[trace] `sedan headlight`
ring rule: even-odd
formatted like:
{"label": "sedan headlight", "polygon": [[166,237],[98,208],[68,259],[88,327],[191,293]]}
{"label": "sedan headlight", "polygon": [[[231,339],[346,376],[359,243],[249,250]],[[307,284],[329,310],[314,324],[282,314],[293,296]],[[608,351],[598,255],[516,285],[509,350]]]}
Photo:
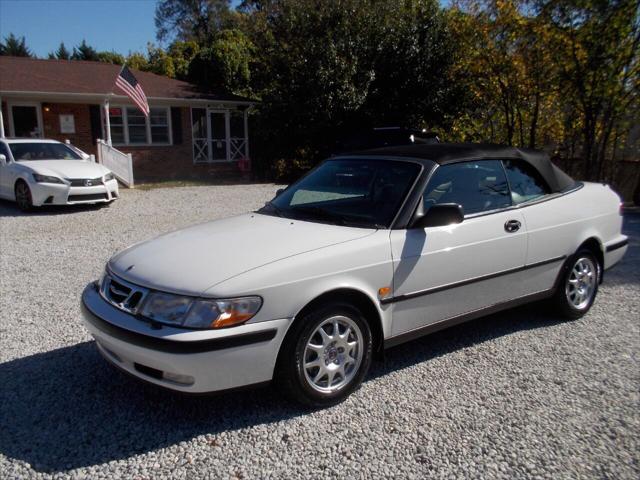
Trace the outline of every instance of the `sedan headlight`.
{"label": "sedan headlight", "polygon": [[149,295],[143,306],[141,313],[144,316],[162,323],[168,323],[177,325],[181,325],[185,315],[189,309],[193,299],[159,292],[154,292]]}
{"label": "sedan headlight", "polygon": [[110,181],[115,179],[115,177],[113,173],[110,172],[104,175],[104,180],[105,182]]}
{"label": "sedan headlight", "polygon": [[234,326],[244,323],[254,316],[259,310],[262,304],[261,297],[244,297],[239,298],[220,300],[198,300],[194,302],[187,316],[183,325],[192,328],[218,328]]}
{"label": "sedan headlight", "polygon": [[139,314],[152,320],[164,323],[191,328],[210,329],[227,327],[239,325],[249,320],[258,312],[262,304],[262,299],[256,296],[217,300],[209,299],[197,299],[159,292],[151,292],[145,302]]}
{"label": "sedan headlight", "polygon": [[36,182],[39,183],[47,183],[64,184],[64,182],[60,178],[53,176],[43,175],[35,173],[33,173],[33,177]]}

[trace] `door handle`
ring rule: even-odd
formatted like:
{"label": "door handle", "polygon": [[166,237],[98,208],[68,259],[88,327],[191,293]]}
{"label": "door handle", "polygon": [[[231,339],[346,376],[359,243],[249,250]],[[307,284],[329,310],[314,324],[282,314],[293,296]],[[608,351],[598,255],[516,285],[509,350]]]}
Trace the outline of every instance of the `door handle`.
{"label": "door handle", "polygon": [[511,233],[515,232],[520,229],[521,225],[521,222],[517,220],[507,220],[509,221],[505,222],[504,227],[505,231]]}

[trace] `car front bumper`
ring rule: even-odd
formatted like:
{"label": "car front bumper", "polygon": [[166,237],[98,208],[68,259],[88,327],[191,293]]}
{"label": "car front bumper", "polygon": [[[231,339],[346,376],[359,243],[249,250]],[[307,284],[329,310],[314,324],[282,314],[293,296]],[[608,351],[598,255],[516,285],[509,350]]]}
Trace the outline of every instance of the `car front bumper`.
{"label": "car front bumper", "polygon": [[85,187],[78,187],[65,184],[41,183],[32,183],[29,185],[31,192],[33,206],[102,203],[107,203],[119,197],[119,191],[117,181],[114,179],[101,184]]}
{"label": "car front bumper", "polygon": [[267,382],[272,379],[278,352],[290,320],[283,319],[247,324],[232,328],[216,330],[190,330],[164,326],[158,327],[117,309],[102,298],[97,290],[96,285],[92,283],[86,287],[82,295],[81,308],[85,325],[96,341],[99,351],[107,360],[128,373],[146,381],[174,390],[191,393],[204,393],[225,390]]}

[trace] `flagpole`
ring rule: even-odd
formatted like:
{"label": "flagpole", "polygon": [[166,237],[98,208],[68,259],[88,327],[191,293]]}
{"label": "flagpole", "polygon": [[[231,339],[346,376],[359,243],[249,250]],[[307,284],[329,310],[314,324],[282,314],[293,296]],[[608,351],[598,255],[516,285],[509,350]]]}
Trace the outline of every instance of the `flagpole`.
{"label": "flagpole", "polygon": [[[105,118],[106,134],[106,138],[108,146],[112,146],[109,109],[109,100],[110,96],[113,96],[113,91],[108,94],[109,95],[105,98],[104,105]],[[118,77],[122,72],[126,64],[126,61],[122,66],[118,74]]]}
{"label": "flagpole", "polygon": [[111,132],[110,125],[109,104],[109,97],[107,97],[104,102],[105,121],[106,131],[106,138],[108,146],[112,146]]}
{"label": "flagpole", "polygon": [[0,138],[5,138],[5,134],[4,123],[2,108],[2,100],[0,96]]}

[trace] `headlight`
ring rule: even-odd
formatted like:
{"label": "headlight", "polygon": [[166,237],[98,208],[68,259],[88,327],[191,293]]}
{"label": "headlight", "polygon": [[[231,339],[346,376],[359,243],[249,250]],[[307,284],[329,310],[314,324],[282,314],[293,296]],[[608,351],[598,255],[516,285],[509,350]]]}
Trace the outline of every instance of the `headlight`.
{"label": "headlight", "polygon": [[198,300],[194,302],[187,316],[183,325],[192,328],[217,328],[228,327],[241,324],[247,321],[255,315],[262,305],[262,301],[260,297],[245,297],[241,298],[220,300]]}
{"label": "headlight", "polygon": [[38,183],[47,183],[64,184],[64,183],[60,178],[53,176],[42,175],[35,173],[33,175],[34,180]]}
{"label": "headlight", "polygon": [[144,316],[162,323],[168,323],[177,325],[181,325],[184,318],[192,302],[191,298],[156,292],[149,295],[143,306],[141,313]]}
{"label": "headlight", "polygon": [[144,317],[163,323],[193,328],[207,329],[228,327],[238,325],[247,321],[257,313],[262,304],[261,298],[254,296],[219,300],[197,299],[159,292],[154,292],[149,294],[140,313]]}
{"label": "headlight", "polygon": [[105,174],[104,179],[105,182],[113,180],[115,178],[113,173],[109,172],[110,173]]}

